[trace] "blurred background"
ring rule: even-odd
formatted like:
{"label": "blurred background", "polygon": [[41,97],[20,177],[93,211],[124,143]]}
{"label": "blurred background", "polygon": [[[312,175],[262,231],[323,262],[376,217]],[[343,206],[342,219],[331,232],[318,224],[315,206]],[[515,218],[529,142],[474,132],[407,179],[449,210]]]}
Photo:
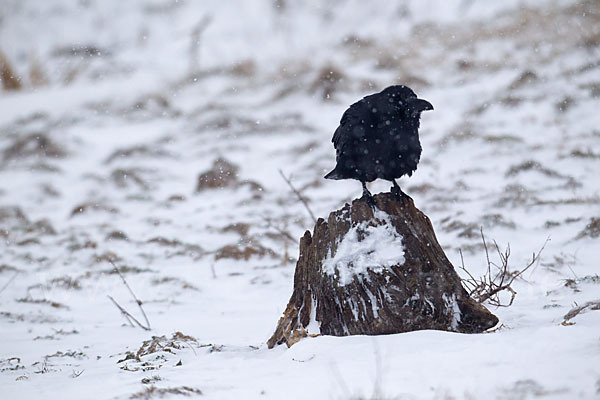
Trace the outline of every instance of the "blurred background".
{"label": "blurred background", "polygon": [[[600,3],[596,0],[509,0],[496,3],[476,0],[367,2],[355,0],[315,1],[264,0],[254,1],[113,0],[43,1],[1,0],[0,11],[0,328],[5,333],[0,353],[1,378],[12,382],[23,375],[34,381],[43,363],[56,376],[67,377],[72,368],[86,369],[91,380],[97,368],[120,371],[108,357],[135,348],[150,335],[141,329],[123,329],[121,315],[105,295],[110,294],[133,312],[136,306],[111,265],[116,265],[143,301],[156,334],[181,330],[202,342],[263,346],[290,296],[299,237],[315,225],[299,194],[318,219],[360,195],[362,189],[357,181],[326,181],[321,177],[336,164],[331,138],[345,109],[353,102],[393,84],[405,84],[436,107],[421,120],[422,157],[417,173],[399,183],[431,219],[451,262],[460,266],[460,248],[467,266],[476,273],[486,268],[480,229],[503,246],[510,242],[516,269],[550,238],[542,259],[514,305],[522,314],[542,312],[549,322],[566,312],[571,301],[584,301],[597,270],[597,238],[600,234],[600,135],[598,113],[600,90]],[[520,326],[518,317],[501,309],[496,312],[509,325]],[[374,182],[372,192],[389,190],[389,182]],[[577,292],[562,285],[567,279],[580,280]],[[110,395],[132,393],[134,384],[128,384]],[[126,375],[117,382],[139,382],[139,377]]]}

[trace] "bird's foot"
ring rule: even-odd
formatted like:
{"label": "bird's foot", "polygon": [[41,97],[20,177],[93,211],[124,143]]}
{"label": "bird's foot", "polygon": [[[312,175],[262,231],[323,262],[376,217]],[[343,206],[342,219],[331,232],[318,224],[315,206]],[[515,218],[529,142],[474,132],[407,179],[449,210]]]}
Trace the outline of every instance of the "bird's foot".
{"label": "bird's foot", "polygon": [[399,188],[401,187],[396,186],[394,187],[392,187],[390,191],[391,191],[391,193],[400,199],[404,194],[404,192]]}
{"label": "bird's foot", "polygon": [[365,182],[362,182],[363,189],[363,193],[361,199],[364,199],[371,208],[375,208],[376,204],[375,200],[373,196],[368,189]]}
{"label": "bird's foot", "polygon": [[396,182],[397,181],[393,180],[393,185],[391,188],[390,192],[394,195],[399,199],[400,199],[403,197],[404,193]]}
{"label": "bird's foot", "polygon": [[363,197],[362,195],[361,200],[364,200],[371,208],[375,208],[376,206],[376,202],[373,196],[369,193],[367,194],[363,194]]}

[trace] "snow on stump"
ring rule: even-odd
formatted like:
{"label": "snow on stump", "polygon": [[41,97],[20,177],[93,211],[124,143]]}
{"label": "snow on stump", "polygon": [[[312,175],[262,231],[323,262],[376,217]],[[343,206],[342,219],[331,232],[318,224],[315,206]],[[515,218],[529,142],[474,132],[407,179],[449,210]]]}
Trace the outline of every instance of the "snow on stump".
{"label": "snow on stump", "polygon": [[267,342],[269,348],[284,343],[291,346],[305,336],[322,335],[344,336],[351,335],[377,335],[429,329],[466,333],[479,333],[496,325],[499,319],[484,307],[469,297],[452,265],[437,241],[432,225],[427,216],[417,209],[409,196],[402,194],[401,199],[390,193],[381,193],[374,196],[376,207],[372,209],[364,199],[358,199],[329,215],[328,220],[318,219],[312,236],[308,230],[300,240],[300,253],[295,272],[293,293],[272,337]]}

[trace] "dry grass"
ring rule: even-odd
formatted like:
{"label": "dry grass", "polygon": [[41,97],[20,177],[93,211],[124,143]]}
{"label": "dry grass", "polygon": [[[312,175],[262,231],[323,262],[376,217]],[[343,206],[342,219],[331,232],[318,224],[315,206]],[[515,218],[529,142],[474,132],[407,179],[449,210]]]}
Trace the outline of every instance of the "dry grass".
{"label": "dry grass", "polygon": [[15,141],[2,152],[4,162],[22,158],[34,157],[57,158],[61,158],[67,155],[66,151],[59,145],[52,140],[49,136],[43,133],[34,133],[21,137],[17,137]]}
{"label": "dry grass", "polygon": [[479,135],[475,127],[471,124],[467,122],[464,122],[453,128],[451,132],[442,137],[435,145],[440,149],[445,149],[448,145],[456,143],[461,143],[472,140],[478,137]]}
{"label": "dry grass", "polygon": [[197,341],[193,336],[186,335],[178,331],[172,334],[171,338],[167,338],[166,336],[154,336],[149,340],[143,342],[134,357],[140,362],[142,357],[162,351],[174,354],[185,345],[193,344],[198,345]]}
{"label": "dry grass", "polygon": [[593,217],[581,232],[577,235],[575,239],[582,239],[587,237],[592,238],[596,238],[600,236],[600,218],[597,218]]}
{"label": "dry grass", "polygon": [[242,237],[247,237],[248,233],[250,229],[250,225],[247,223],[233,223],[221,228],[221,232],[226,233],[230,232],[234,232],[241,236]]}
{"label": "dry grass", "polygon": [[[599,159],[600,157],[600,153],[595,153],[592,149],[588,148],[586,149],[575,149],[570,152],[569,156],[571,157],[587,159]],[[566,157],[561,157],[564,158]]]}
{"label": "dry grass", "polygon": [[20,363],[22,362],[20,357],[10,357],[5,359],[0,359],[0,372],[11,371],[17,371],[21,369],[25,369],[25,366]]}
{"label": "dry grass", "polygon": [[29,57],[29,80],[31,85],[35,87],[43,86],[48,84],[48,79],[37,56],[33,54]]}
{"label": "dry grass", "polygon": [[40,235],[50,235],[52,236],[57,234],[56,230],[55,230],[50,221],[46,219],[42,219],[31,224],[27,227],[27,233],[36,233]]}
{"label": "dry grass", "polygon": [[596,274],[597,275],[591,275],[585,276],[581,278],[566,279],[564,286],[569,288],[576,292],[582,292],[579,288],[579,284],[600,284],[600,276]]}
{"label": "dry grass", "polygon": [[332,65],[326,65],[317,72],[317,75],[310,86],[310,91],[313,93],[318,93],[323,100],[329,100],[334,96],[336,92],[342,89],[346,76],[340,69]]}
{"label": "dry grass", "polygon": [[223,158],[217,158],[210,169],[200,174],[197,179],[196,190],[197,193],[207,190],[230,188],[239,188],[244,186],[248,186],[255,193],[254,197],[258,199],[265,190],[259,183],[249,180],[240,180],[238,177],[239,168],[238,166]]}
{"label": "dry grass", "polygon": [[16,91],[22,89],[22,84],[21,79],[14,71],[14,70],[5,54],[0,50],[0,81],[1,79],[3,89],[7,91]]}
{"label": "dry grass", "polygon": [[453,220],[443,225],[443,230],[447,232],[451,232],[458,231],[458,237],[472,238],[477,237],[478,233],[477,232],[478,228],[477,224],[473,223],[465,223],[461,221],[457,220]]}
{"label": "dry grass", "polygon": [[110,175],[110,179],[117,187],[121,188],[125,188],[133,186],[140,188],[138,189],[146,190],[150,188],[149,184],[146,181],[141,175],[147,171],[140,168],[119,168],[112,171]]}
{"label": "dry grass", "polygon": [[259,244],[253,243],[254,244],[242,245],[227,245],[222,247],[216,252],[215,256],[215,260],[224,259],[244,260],[248,261],[251,257],[256,256],[263,257],[269,255],[275,258],[276,254],[272,250],[263,246]]}
{"label": "dry grass", "polygon": [[4,272],[11,271],[11,272],[16,271],[14,272],[18,271],[18,269],[14,267],[7,264],[0,264],[0,274]]}
{"label": "dry grass", "polygon": [[43,304],[48,305],[54,308],[60,309],[64,309],[68,310],[69,308],[68,306],[61,303],[44,298],[40,299],[35,299],[31,297],[27,296],[29,297],[20,298],[15,301],[19,303],[38,304]]}
{"label": "dry grass", "polygon": [[151,146],[143,145],[139,145],[115,150],[105,161],[106,165],[116,160],[136,158],[145,158],[149,159],[169,157],[170,155],[169,153],[159,148],[158,144],[154,144]]}
{"label": "dry grass", "polygon": [[112,231],[107,234],[106,239],[108,241],[116,240],[129,241],[129,239],[127,235],[122,231]]}
{"label": "dry grass", "polygon": [[85,202],[74,207],[71,213],[71,217],[79,216],[80,215],[91,212],[106,212],[112,214],[118,213],[118,209],[98,202]]}
{"label": "dry grass", "polygon": [[247,59],[236,63],[227,69],[228,72],[233,75],[238,77],[247,78],[254,76],[257,72],[257,67],[255,62],[251,59]]}
{"label": "dry grass", "polygon": [[237,174],[239,170],[238,166],[223,158],[217,158],[210,169],[200,174],[197,180],[196,192],[200,192],[209,189],[214,189],[232,186],[238,181]]}
{"label": "dry grass", "polygon": [[176,277],[169,276],[165,276],[161,278],[156,278],[151,281],[152,285],[174,284],[178,286],[182,289],[187,289],[196,291],[200,290],[196,286],[186,281]]}
{"label": "dry grass", "polygon": [[202,391],[196,388],[185,386],[169,388],[158,388],[153,385],[146,388],[141,391],[134,394],[130,396],[130,399],[149,400],[157,398],[163,398],[167,396],[171,397],[172,396],[177,395],[186,397],[202,395]]}
{"label": "dry grass", "polygon": [[563,320],[561,324],[565,326],[574,325],[575,323],[569,321],[574,318],[578,315],[585,312],[592,310],[600,310],[600,300],[595,301],[589,301],[582,305],[578,305],[572,309],[565,315]]}
{"label": "dry grass", "polygon": [[530,85],[539,81],[539,78],[536,73],[529,69],[522,72],[520,76],[513,81],[509,86],[509,89],[517,89],[526,86],[530,86]]}
{"label": "dry grass", "polygon": [[[132,372],[139,371],[147,371],[160,369],[165,364],[170,361],[167,357],[168,354],[174,355],[184,348],[189,348],[195,353],[195,348],[210,347],[210,351],[220,351],[220,347],[209,344],[202,345],[194,338],[177,331],[170,338],[166,336],[152,336],[152,338],[143,342],[139,349],[135,352],[126,352],[124,357],[116,362],[123,365],[119,368],[123,370]],[[175,366],[182,365],[180,360]]]}
{"label": "dry grass", "polygon": [[532,160],[528,160],[516,165],[511,166],[504,176],[509,177],[515,176],[523,172],[530,171],[534,171],[539,172],[548,177],[559,178],[568,178],[568,177],[544,166],[540,163],[536,161]]}
{"label": "dry grass", "polygon": [[10,224],[14,223],[23,224],[28,224],[29,220],[28,219],[20,207],[16,206],[0,206],[0,224]]}

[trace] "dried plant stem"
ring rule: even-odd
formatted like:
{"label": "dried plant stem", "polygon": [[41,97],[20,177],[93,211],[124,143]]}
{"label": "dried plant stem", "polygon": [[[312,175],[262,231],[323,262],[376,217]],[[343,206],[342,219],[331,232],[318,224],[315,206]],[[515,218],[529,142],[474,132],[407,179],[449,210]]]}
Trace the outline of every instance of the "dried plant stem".
{"label": "dried plant stem", "polygon": [[12,283],[19,273],[19,271],[17,271],[6,283],[0,290],[0,294]]}
{"label": "dried plant stem", "polygon": [[[508,244],[506,250],[501,251],[499,246],[494,240],[494,247],[500,260],[499,264],[491,261],[487,243],[481,227],[480,231],[486,257],[487,268],[486,272],[483,276],[476,278],[466,269],[462,252],[459,250],[461,258],[461,268],[469,277],[461,281],[468,292],[470,296],[480,303],[486,302],[497,307],[507,307],[513,304],[517,292],[511,287],[515,280],[519,277],[539,260],[541,254],[549,240],[548,238],[537,253],[533,253],[531,261],[526,266],[519,270],[511,272],[509,268],[510,246]],[[510,300],[506,303],[501,300],[499,294],[504,291],[510,292]]]}
{"label": "dried plant stem", "polygon": [[130,324],[131,326],[135,326],[134,323],[144,330],[151,330],[150,323],[144,310],[143,309],[141,300],[139,300],[129,285],[124,277],[114,263],[110,259],[109,261],[113,266],[115,271],[119,276],[136,302],[145,320],[146,324],[144,325],[130,313],[121,306],[118,303],[114,298],[109,295],[106,295],[121,312]]}
{"label": "dried plant stem", "polygon": [[278,171],[282,177],[286,182],[294,194],[295,194],[305,207],[313,221],[316,223],[316,219],[314,215],[309,206],[307,201],[302,195],[292,184],[289,178],[284,175],[283,171],[280,168]]}

